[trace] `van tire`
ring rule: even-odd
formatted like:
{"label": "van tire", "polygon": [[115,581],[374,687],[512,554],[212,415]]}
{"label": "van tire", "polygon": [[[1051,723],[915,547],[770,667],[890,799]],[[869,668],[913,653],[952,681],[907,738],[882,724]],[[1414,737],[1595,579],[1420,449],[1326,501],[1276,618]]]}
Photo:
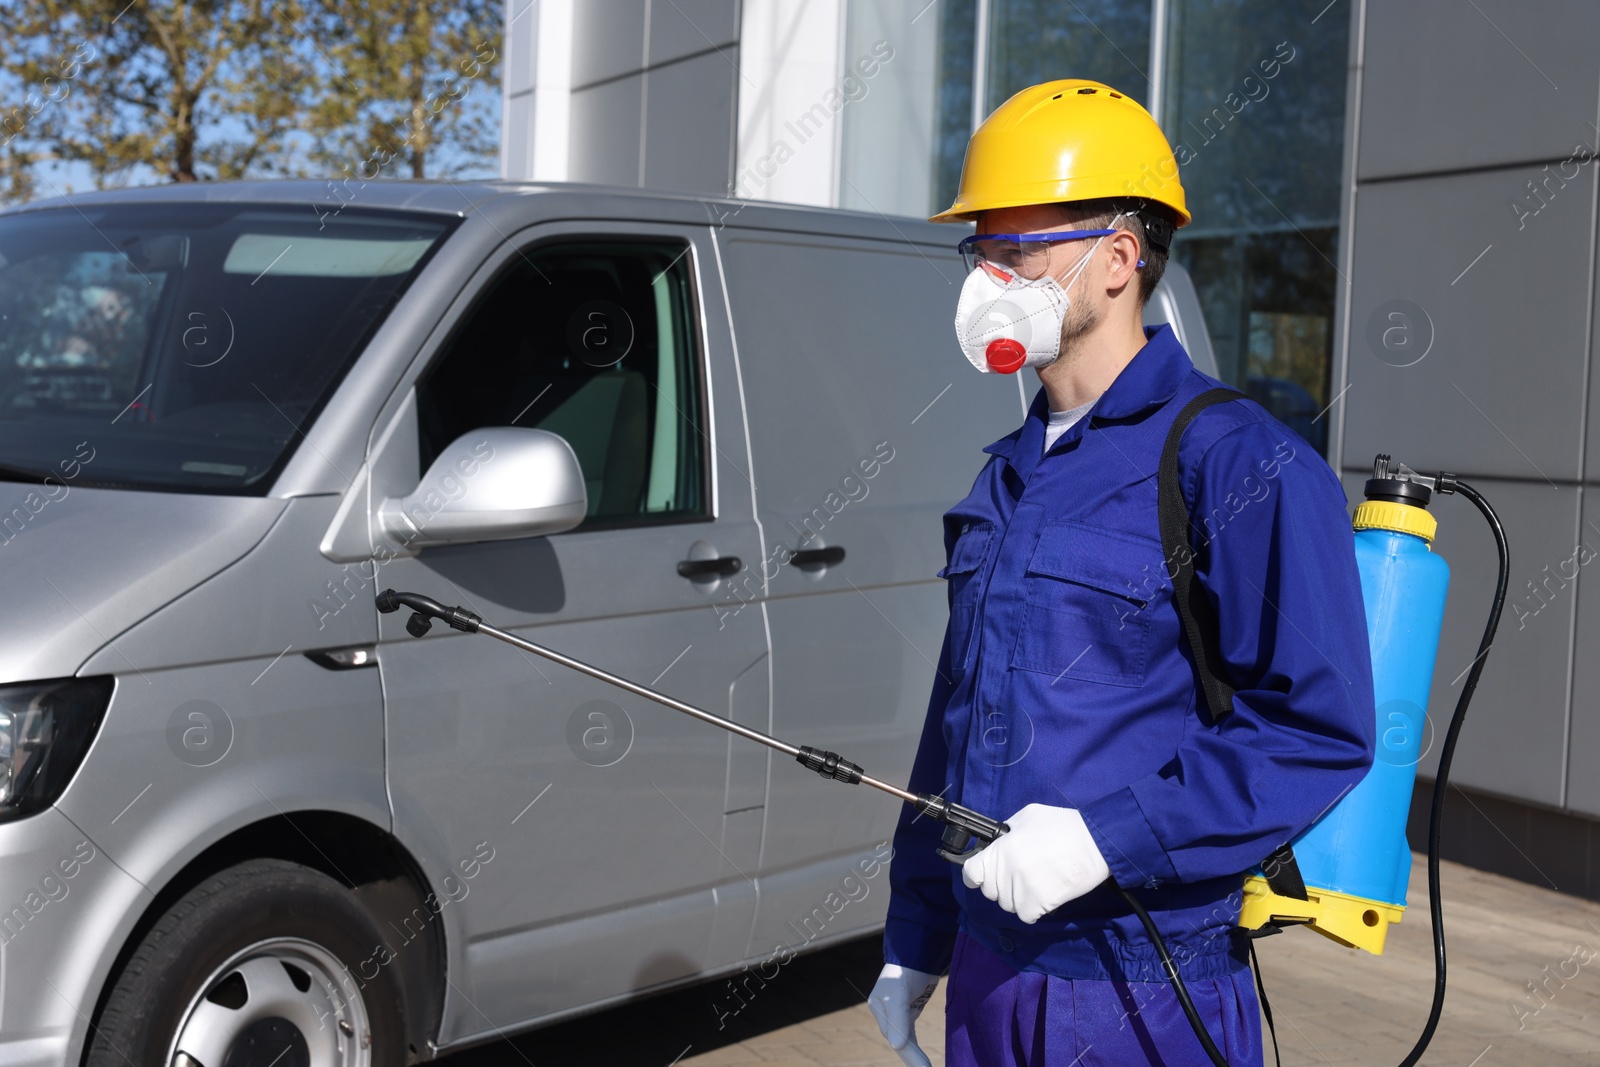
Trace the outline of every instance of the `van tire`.
{"label": "van tire", "polygon": [[[121,969],[90,1034],[84,1067],[127,1067],[128,1063],[167,1067],[169,1049],[181,1026],[191,1023],[204,982],[216,991],[239,975],[254,956],[230,962],[253,946],[269,945],[267,959],[273,960],[278,943],[310,954],[303,971],[287,970],[296,989],[302,989],[306,970],[338,978],[350,1017],[365,1017],[370,1046],[364,1059],[358,1047],[351,1062],[377,1067],[400,1067],[407,1062],[403,995],[395,966],[381,966],[384,939],[375,920],[344,885],[309,867],[283,860],[261,859],[244,862],[213,875],[182,896],[151,927]],[[322,988],[313,981],[308,998]],[[318,1019],[331,1017],[323,1008]]]}

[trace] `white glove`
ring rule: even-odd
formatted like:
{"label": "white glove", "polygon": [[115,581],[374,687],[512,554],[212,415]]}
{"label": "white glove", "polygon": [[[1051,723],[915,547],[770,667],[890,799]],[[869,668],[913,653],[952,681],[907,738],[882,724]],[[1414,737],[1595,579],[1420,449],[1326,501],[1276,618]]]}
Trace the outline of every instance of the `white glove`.
{"label": "white glove", "polygon": [[886,963],[870,994],[868,1002],[883,1035],[892,1049],[896,1051],[906,1067],[931,1067],[930,1061],[916,1043],[914,1031],[915,1021],[937,987],[939,976]]}
{"label": "white glove", "polygon": [[1043,915],[1091,891],[1110,877],[1109,869],[1078,810],[1030,803],[1007,820],[1011,830],[964,862],[962,870],[964,883],[970,888],[981,888],[984,896],[1029,924],[1037,922]]}

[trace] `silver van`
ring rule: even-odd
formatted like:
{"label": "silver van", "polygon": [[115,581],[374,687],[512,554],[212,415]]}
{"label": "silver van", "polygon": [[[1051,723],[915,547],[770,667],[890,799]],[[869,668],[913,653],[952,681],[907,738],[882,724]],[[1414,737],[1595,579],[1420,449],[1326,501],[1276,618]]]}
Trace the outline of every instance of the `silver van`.
{"label": "silver van", "polygon": [[[386,585],[467,607],[500,626],[785,739],[836,749],[890,781],[908,774],[946,621],[940,514],[969,488],[987,443],[1016,427],[1027,400],[1022,382],[972,373],[954,342],[951,320],[962,277],[954,228],[860,214],[576,186],[283,182],[175,186],[87,195],[0,213],[0,700],[0,1065],[397,1065],[672,986],[745,970],[768,978],[797,952],[874,929],[885,915],[892,800],[834,785],[756,746],[502,645],[445,630],[416,641],[373,598]],[[1173,324],[1203,369],[1214,370],[1192,286],[1175,265],[1149,313]],[[717,994],[712,1011],[737,1014],[743,999]]]}

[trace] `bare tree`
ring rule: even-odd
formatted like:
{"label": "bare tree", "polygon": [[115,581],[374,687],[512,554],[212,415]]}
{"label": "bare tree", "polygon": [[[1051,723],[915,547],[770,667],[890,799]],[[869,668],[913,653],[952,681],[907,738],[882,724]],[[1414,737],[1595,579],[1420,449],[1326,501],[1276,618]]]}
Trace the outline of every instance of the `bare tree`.
{"label": "bare tree", "polygon": [[406,176],[418,179],[452,172],[487,160],[498,151],[498,128],[494,107],[500,58],[502,4],[494,0],[310,0],[317,41],[331,70],[324,75],[324,91],[309,114],[309,127],[318,139],[313,157],[327,169],[364,178]]}
{"label": "bare tree", "polygon": [[292,24],[304,15],[298,0],[16,0],[10,13],[10,42],[0,64],[21,92],[21,100],[0,118],[12,142],[14,166],[32,167],[46,160],[86,163],[98,186],[124,179],[141,165],[178,182],[237,175],[268,156],[280,155],[313,79]]}
{"label": "bare tree", "polygon": [[160,176],[176,182],[279,174],[422,178],[488,163],[497,150],[497,78],[501,44],[500,3],[489,0],[32,0],[10,0],[6,44],[0,66],[0,201],[56,192],[41,168],[56,163],[85,164],[97,187]]}

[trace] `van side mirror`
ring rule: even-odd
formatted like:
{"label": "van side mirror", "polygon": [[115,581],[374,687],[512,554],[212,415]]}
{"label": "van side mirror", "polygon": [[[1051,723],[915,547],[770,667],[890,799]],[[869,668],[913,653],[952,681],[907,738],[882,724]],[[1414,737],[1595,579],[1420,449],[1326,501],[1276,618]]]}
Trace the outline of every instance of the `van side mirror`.
{"label": "van side mirror", "polygon": [[470,431],[447,446],[435,459],[415,491],[402,498],[385,498],[378,508],[377,521],[384,537],[405,549],[542,536],[573,529],[587,513],[586,487],[579,461],[568,443],[559,435],[531,428],[497,427]]}

